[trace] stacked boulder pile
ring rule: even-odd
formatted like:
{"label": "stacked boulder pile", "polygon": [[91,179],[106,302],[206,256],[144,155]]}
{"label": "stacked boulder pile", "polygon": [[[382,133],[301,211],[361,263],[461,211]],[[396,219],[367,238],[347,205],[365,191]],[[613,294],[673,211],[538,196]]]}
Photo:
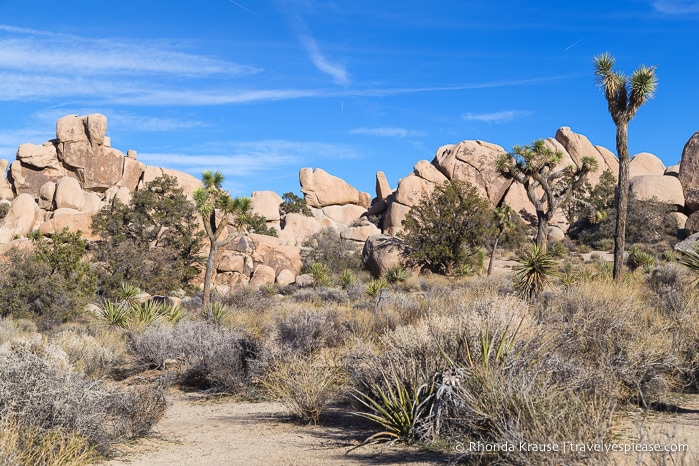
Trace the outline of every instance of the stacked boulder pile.
{"label": "stacked boulder pile", "polygon": [[[390,239],[402,231],[402,222],[411,208],[446,180],[468,181],[494,206],[507,203],[526,221],[535,223],[536,215],[523,187],[500,175],[496,169],[496,160],[506,150],[502,147],[485,141],[469,140],[440,147],[432,161],[422,160],[416,163],[411,174],[399,180],[396,190],[391,188],[383,172],[376,173],[376,197],[358,190],[345,181],[319,168],[301,168],[299,175],[300,188],[311,214],[282,212],[283,199],[273,191],[252,192],[252,212],[265,218],[268,227],[277,230],[278,237],[250,234],[230,243],[216,262],[215,285],[222,291],[243,285],[262,286],[275,283],[285,285],[295,282],[301,271],[301,247],[310,236],[325,229],[357,245],[368,245],[368,251],[397,250],[401,246]],[[5,215],[0,226],[0,252],[18,244],[17,240],[36,230],[47,237],[67,227],[71,232],[81,231],[88,240],[97,239],[91,230],[91,217],[115,197],[127,204],[133,193],[163,174],[172,175],[189,197],[202,183],[194,176],[175,170],[149,166],[137,160],[135,151],[122,152],[112,147],[107,132],[107,118],[99,113],[85,116],[69,115],[59,119],[56,126],[56,138],[42,144],[21,144],[13,163],[0,159],[0,166],[7,175],[0,183],[0,209]],[[640,200],[655,200],[676,206],[677,228],[692,233],[699,232],[699,135],[697,131],[685,145],[680,164],[666,168],[657,156],[649,153],[637,153],[630,162],[631,193]],[[549,148],[563,153],[562,165],[581,165],[583,157],[594,157],[599,167],[587,177],[592,185],[598,183],[603,170],[610,170],[616,178],[619,163],[611,150],[591,143],[584,135],[574,133],[569,127],[561,127],[553,137],[545,140]],[[558,213],[551,222],[549,239],[561,240],[569,226],[564,216]]]}
{"label": "stacked boulder pile", "polygon": [[[432,162],[421,160],[414,166],[413,173],[399,180],[397,188],[392,191],[386,189],[387,184],[382,172],[376,173],[377,195],[370,209],[384,216],[384,234],[395,235],[401,231],[402,223],[411,207],[417,204],[422,197],[431,194],[435,186],[449,180],[469,181],[494,207],[504,203],[513,208],[524,220],[534,224],[536,220],[536,214],[523,186],[499,174],[496,168],[496,159],[507,150],[498,145],[478,140],[468,140],[452,145],[446,145],[439,148]],[[683,222],[685,205],[682,185],[678,179],[678,168],[674,166],[667,169],[659,158],[649,153],[639,153],[633,157],[630,164],[631,193],[640,200],[655,199],[678,207],[678,228],[684,228]],[[619,169],[618,160],[611,151],[602,146],[594,145],[583,135],[575,133],[568,127],[561,127],[556,133],[554,138],[548,138],[544,141],[548,147],[564,154],[559,166],[574,165],[579,167],[584,157],[594,157],[599,167],[587,177],[593,186],[598,183],[603,172],[609,169],[616,178]],[[549,238],[560,240],[570,225],[560,211],[552,220],[549,232]],[[699,138],[695,139],[698,153],[699,151]]]}

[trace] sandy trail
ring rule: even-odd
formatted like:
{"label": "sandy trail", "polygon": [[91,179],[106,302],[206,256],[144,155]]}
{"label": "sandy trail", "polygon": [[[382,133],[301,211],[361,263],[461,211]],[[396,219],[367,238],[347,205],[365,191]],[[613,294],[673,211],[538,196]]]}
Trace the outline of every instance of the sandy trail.
{"label": "sandy trail", "polygon": [[[320,426],[303,426],[291,422],[281,404],[268,402],[254,403],[237,401],[229,398],[209,399],[200,395],[173,391],[170,396],[171,405],[152,436],[122,447],[120,457],[105,463],[110,466],[125,465],[251,465],[409,465],[413,466],[447,464],[452,463],[457,457],[426,452],[403,446],[369,446],[347,452],[377,430],[362,420],[336,409],[331,410]],[[655,453],[616,454],[611,456],[609,463],[622,465],[683,464],[688,465],[699,464],[699,395],[690,395],[680,399],[678,412],[653,412],[644,415],[640,410],[627,413],[625,419],[617,429],[613,441],[620,443],[683,443],[689,445],[689,452],[666,455]]]}
{"label": "sandy trail", "polygon": [[171,405],[152,436],[121,448],[123,455],[104,464],[111,465],[251,465],[355,465],[364,464],[387,465],[425,465],[446,464],[447,458],[406,447],[361,447],[347,454],[347,452],[376,430],[367,430],[362,420],[342,413],[338,410],[330,412],[331,419],[318,426],[304,426],[289,422],[282,404],[268,402],[256,403],[234,401],[230,399],[208,400],[196,395],[176,392],[170,396]]}

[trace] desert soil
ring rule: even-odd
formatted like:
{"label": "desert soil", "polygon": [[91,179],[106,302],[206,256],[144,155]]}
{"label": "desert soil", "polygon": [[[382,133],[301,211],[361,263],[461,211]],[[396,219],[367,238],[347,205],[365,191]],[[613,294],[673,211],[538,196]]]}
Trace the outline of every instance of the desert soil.
{"label": "desert soil", "polygon": [[414,466],[446,464],[450,458],[402,446],[364,446],[349,452],[377,430],[360,419],[344,413],[338,409],[332,409],[319,426],[300,425],[291,421],[282,404],[269,402],[242,402],[227,398],[217,400],[175,391],[169,398],[171,403],[163,419],[158,423],[152,436],[121,447],[119,457],[106,463],[111,466],[136,465],[150,466],[163,465],[310,465],[409,465]]}
{"label": "desert soil", "polygon": [[[279,403],[263,402],[258,403],[242,402],[229,398],[213,399],[200,395],[175,391],[170,396],[171,405],[152,436],[121,447],[119,457],[106,463],[111,466],[136,465],[310,465],[407,465],[416,466],[454,463],[458,457],[453,455],[441,455],[403,446],[365,446],[352,450],[364,439],[376,431],[374,427],[338,409],[332,409],[318,426],[299,425],[290,420],[283,406]],[[639,410],[626,413],[613,441],[620,443],[686,443],[689,447],[689,453],[673,453],[672,457],[656,453],[621,455],[612,456],[610,463],[624,465],[683,464],[688,465],[699,464],[699,394],[677,399],[675,412],[657,411],[646,414]]]}

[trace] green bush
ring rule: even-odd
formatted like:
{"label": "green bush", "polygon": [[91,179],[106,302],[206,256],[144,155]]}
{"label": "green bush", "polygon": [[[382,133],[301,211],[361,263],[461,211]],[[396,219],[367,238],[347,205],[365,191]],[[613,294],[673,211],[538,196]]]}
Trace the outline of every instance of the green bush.
{"label": "green bush", "polygon": [[251,233],[261,234],[274,237],[278,237],[277,230],[273,227],[268,226],[266,218],[258,214],[254,214],[248,218],[248,228]]}
{"label": "green bush", "polygon": [[492,211],[488,200],[481,198],[476,188],[469,183],[456,180],[451,180],[435,188],[432,194],[422,199],[416,206],[412,207],[403,223],[404,230],[402,234],[403,239],[409,250],[409,259],[412,263],[435,272],[451,275],[463,264],[468,262],[470,257],[476,254],[492,231]]}
{"label": "green bush", "polygon": [[336,230],[330,228],[326,228],[317,233],[313,234],[304,241],[302,249],[302,258],[305,270],[308,270],[313,263],[319,263],[326,267],[330,274],[339,274],[346,269],[358,271],[363,269],[361,256],[361,252],[357,246],[350,241],[341,238]]}
{"label": "green bush", "polygon": [[292,192],[287,192],[282,195],[283,203],[280,207],[281,214],[296,213],[301,213],[306,216],[312,216],[312,212],[310,210],[307,206],[305,199],[298,196]]}
{"label": "green bush", "polygon": [[[89,279],[89,273],[85,272],[80,264],[75,264],[77,271],[70,272],[70,268],[64,269],[60,267],[54,268],[38,254],[13,250],[8,254],[8,264],[0,273],[0,315],[34,319],[42,328],[47,329],[68,321],[79,315],[87,303],[94,297],[94,282]],[[84,272],[85,276],[77,277]]]}
{"label": "green bush", "polygon": [[195,205],[186,196],[182,189],[178,187],[176,177],[164,175],[148,183],[145,188],[135,192],[129,204],[125,205],[115,199],[93,217],[92,229],[102,238],[95,244],[94,253],[98,268],[100,293],[104,296],[111,297],[123,282],[129,282],[152,294],[163,294],[169,291],[186,287],[188,281],[198,274],[203,261],[199,254],[204,244]]}

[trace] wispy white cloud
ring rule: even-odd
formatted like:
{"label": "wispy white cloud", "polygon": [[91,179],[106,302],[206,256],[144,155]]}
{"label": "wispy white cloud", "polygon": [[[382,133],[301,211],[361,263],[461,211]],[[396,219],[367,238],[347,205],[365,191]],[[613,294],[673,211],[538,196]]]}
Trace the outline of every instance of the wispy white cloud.
{"label": "wispy white cloud", "polygon": [[518,119],[533,114],[529,111],[523,111],[507,110],[509,111],[504,111],[488,113],[479,113],[475,114],[470,112],[463,115],[463,119],[467,121],[474,121],[490,123],[502,123]]}
{"label": "wispy white cloud", "polygon": [[129,129],[133,131],[148,132],[165,132],[207,127],[207,123],[199,120],[182,118],[166,117],[156,117],[143,114],[136,114],[110,108],[84,107],[61,106],[61,107],[48,109],[39,111],[32,114],[32,120],[36,122],[40,122],[47,127],[52,127],[59,118],[70,114],[87,115],[93,113],[101,113],[107,115],[109,128]]}
{"label": "wispy white cloud", "polygon": [[0,30],[8,33],[6,37],[0,38],[0,68],[35,73],[39,70],[45,74],[57,74],[61,76],[90,75],[112,75],[116,74],[141,75],[163,74],[175,76],[199,77],[214,75],[227,75],[231,76],[258,73],[260,69],[202,55],[183,52],[181,45],[160,41],[151,41],[124,39],[95,39],[65,34],[56,34],[44,31],[0,25]]}
{"label": "wispy white cloud", "polygon": [[693,0],[658,0],[653,2],[653,8],[657,11],[667,14],[686,14],[699,13],[699,1]]}
{"label": "wispy white cloud", "polygon": [[299,39],[307,51],[311,60],[320,71],[331,76],[336,84],[345,85],[349,84],[350,80],[346,69],[343,65],[330,63],[320,51],[316,40],[308,34],[300,34]]}
{"label": "wispy white cloud", "polygon": [[280,140],[268,140],[248,142],[227,142],[211,143],[176,153],[159,153],[139,152],[139,160],[151,165],[172,167],[197,176],[204,170],[215,167],[230,178],[244,177],[294,166],[299,168],[316,160],[357,158],[361,156],[353,147],[344,145],[313,142],[304,142]]}
{"label": "wispy white cloud", "polygon": [[350,134],[367,135],[372,136],[404,138],[409,137],[420,137],[426,134],[422,131],[410,130],[398,127],[376,127],[374,128],[357,128],[350,130]]}

